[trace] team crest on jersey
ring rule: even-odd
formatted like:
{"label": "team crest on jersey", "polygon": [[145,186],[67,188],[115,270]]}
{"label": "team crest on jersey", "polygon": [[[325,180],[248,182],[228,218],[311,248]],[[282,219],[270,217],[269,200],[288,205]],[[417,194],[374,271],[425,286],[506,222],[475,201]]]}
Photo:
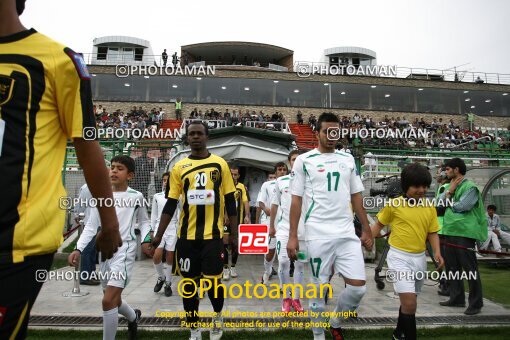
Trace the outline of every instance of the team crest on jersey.
{"label": "team crest on jersey", "polygon": [[317,164],[317,171],[322,173],[323,172],[326,170],[323,164],[319,164],[318,166]]}
{"label": "team crest on jersey", "polygon": [[1,75],[0,76],[0,107],[8,102],[9,102],[12,96],[13,89],[15,81],[13,78],[7,76]]}
{"label": "team crest on jersey", "polygon": [[210,173],[210,177],[213,182],[215,182],[219,180],[220,176],[219,172],[218,170],[214,170]]}
{"label": "team crest on jersey", "polygon": [[71,58],[81,79],[84,80],[90,80],[91,78],[90,74],[87,67],[82,55],[78,53],[70,51],[68,54]]}

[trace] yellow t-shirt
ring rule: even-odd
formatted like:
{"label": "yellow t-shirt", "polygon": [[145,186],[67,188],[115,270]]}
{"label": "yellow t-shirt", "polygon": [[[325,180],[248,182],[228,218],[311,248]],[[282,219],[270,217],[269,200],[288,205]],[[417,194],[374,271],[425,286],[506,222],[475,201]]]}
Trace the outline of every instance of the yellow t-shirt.
{"label": "yellow t-shirt", "polygon": [[181,199],[182,207],[178,232],[178,238],[192,240],[200,240],[221,239],[223,235],[223,228],[225,205],[224,196],[236,191],[229,167],[224,159],[212,154],[205,158],[197,158],[190,156],[176,163],[171,172],[170,187],[168,198]]}
{"label": "yellow t-shirt", "polygon": [[390,204],[386,205],[377,215],[379,222],[385,225],[390,225],[391,229],[391,233],[388,241],[391,246],[400,250],[413,253],[419,253],[425,251],[426,247],[427,234],[436,232],[440,230],[437,217],[436,209],[432,206],[412,206],[411,204],[405,205],[406,198],[399,197],[392,200]]}
{"label": "yellow t-shirt", "polygon": [[55,252],[63,241],[63,231],[65,220],[65,210],[59,209],[59,198],[66,196],[61,174],[68,139],[81,138],[84,128],[95,128],[95,120],[92,109],[90,78],[82,56],[32,29],[0,38],[0,187],[2,191],[2,203],[0,207],[0,263],[15,263],[22,262],[26,256],[39,255]]}

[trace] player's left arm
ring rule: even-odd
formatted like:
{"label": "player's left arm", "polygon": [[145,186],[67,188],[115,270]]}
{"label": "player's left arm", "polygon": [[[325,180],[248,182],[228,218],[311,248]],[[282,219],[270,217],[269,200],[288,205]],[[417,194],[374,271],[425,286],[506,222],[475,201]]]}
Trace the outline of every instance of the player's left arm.
{"label": "player's left arm", "polygon": [[226,162],[224,160],[221,164],[222,170],[221,179],[222,177],[221,187],[221,191],[224,195],[225,201],[225,207],[230,224],[229,224],[231,229],[235,228],[236,231],[238,227],[238,222],[236,203],[235,194],[236,190],[230,169]]}
{"label": "player's left arm", "polygon": [[361,192],[356,192],[358,193],[351,194],[351,203],[354,211],[356,215],[359,219],[362,226],[362,233],[361,240],[363,244],[367,250],[371,250],[373,243],[373,235],[369,224],[367,215],[363,205]]}
{"label": "player's left arm", "polygon": [[351,203],[354,211],[359,220],[362,225],[362,234],[360,240],[367,250],[371,250],[373,243],[373,238],[368,219],[366,212],[363,206],[362,193],[364,189],[361,179],[359,175],[353,157],[352,160],[352,167],[349,180],[349,187],[351,194]]}
{"label": "player's left arm", "polygon": [[[67,47],[54,52],[54,61],[53,68],[49,67],[47,72],[53,75],[54,82],[52,84],[60,125],[68,139],[72,139],[76,150],[78,161],[83,170],[84,176],[90,191],[94,198],[108,198],[114,200],[110,181],[100,146],[97,140],[91,140],[89,135],[85,136],[85,129],[94,130],[96,125],[93,110],[91,87],[91,77],[82,56]],[[102,206],[98,208],[102,228],[96,239],[96,244],[104,259],[111,258],[122,244],[116,212],[114,207]]]}
{"label": "player's left arm", "polygon": [[249,224],[251,220],[249,205],[249,201],[246,188],[243,184],[242,191],[242,204],[244,204],[244,206],[245,218],[244,223]]}

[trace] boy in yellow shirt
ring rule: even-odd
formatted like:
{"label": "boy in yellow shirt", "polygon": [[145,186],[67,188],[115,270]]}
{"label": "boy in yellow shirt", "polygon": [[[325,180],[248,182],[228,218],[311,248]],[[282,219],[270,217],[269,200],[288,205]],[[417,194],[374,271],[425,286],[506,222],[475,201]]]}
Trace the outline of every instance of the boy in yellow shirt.
{"label": "boy in yellow shirt", "polygon": [[377,215],[378,221],[371,227],[373,237],[377,236],[385,225],[391,225],[391,233],[388,240],[390,247],[387,257],[388,271],[387,276],[394,279],[394,289],[399,295],[401,305],[396,329],[393,334],[393,339],[401,339],[412,340],[416,339],[416,323],[415,316],[417,305],[417,295],[421,290],[424,282],[426,267],[425,249],[427,239],[432,246],[435,259],[440,269],[444,264],[440,251],[440,244],[438,236],[439,227],[436,210],[433,204],[425,198],[425,194],[431,184],[432,178],[427,168],[415,162],[405,167],[401,174],[401,186],[405,194],[390,201]]}

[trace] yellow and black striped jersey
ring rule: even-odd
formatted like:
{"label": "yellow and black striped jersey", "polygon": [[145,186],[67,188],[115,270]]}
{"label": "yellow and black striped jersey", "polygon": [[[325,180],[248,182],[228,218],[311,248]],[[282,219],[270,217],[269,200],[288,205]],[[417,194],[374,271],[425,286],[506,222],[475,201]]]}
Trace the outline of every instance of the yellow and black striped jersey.
{"label": "yellow and black striped jersey", "polygon": [[205,158],[198,158],[190,156],[176,163],[172,170],[170,179],[171,183],[168,198],[177,199],[181,198],[182,207],[178,231],[178,237],[182,239],[197,240],[219,239],[223,237],[223,223],[225,207],[225,195],[236,191],[230,170],[225,160],[218,156],[211,154]]}
{"label": "yellow and black striped jersey", "polygon": [[0,207],[0,263],[22,262],[26,256],[52,253],[56,251],[63,240],[62,234],[65,221],[65,210],[59,209],[59,198],[66,195],[62,182],[61,173],[68,139],[82,137],[83,127],[95,127],[91,96],[90,77],[82,56],[32,29],[0,38],[0,186],[3,192]]}
{"label": "yellow and black striped jersey", "polygon": [[238,220],[239,224],[244,223],[245,213],[246,215],[245,206],[244,202],[248,202],[247,190],[243,183],[238,182],[235,186],[236,190],[235,195],[237,212]]}

